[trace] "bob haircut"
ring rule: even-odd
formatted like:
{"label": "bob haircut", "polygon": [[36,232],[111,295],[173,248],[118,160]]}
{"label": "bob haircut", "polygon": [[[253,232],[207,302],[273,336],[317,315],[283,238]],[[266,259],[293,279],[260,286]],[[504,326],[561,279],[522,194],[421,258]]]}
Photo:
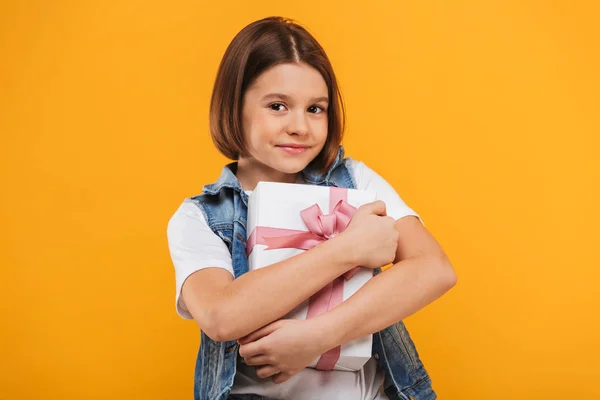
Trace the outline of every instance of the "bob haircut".
{"label": "bob haircut", "polygon": [[328,135],[322,151],[309,164],[321,172],[328,170],[334,161],[343,137],[345,122],[345,111],[341,95],[332,66],[324,50],[308,31],[290,19],[279,17],[269,17],[254,22],[243,28],[234,38],[226,50],[219,67],[211,98],[209,119],[211,137],[218,150],[229,159],[236,160],[241,156],[249,156],[243,136],[241,119],[244,94],[247,89],[261,73],[276,65],[286,63],[304,63],[316,69],[322,76],[328,88],[329,103],[328,110]]}

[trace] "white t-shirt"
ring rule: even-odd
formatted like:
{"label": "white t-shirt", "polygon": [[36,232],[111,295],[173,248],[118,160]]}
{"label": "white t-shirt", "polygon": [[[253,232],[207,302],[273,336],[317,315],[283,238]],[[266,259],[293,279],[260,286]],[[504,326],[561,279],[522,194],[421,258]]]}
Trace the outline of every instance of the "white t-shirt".
{"label": "white t-shirt", "polygon": [[[275,384],[269,379],[262,380],[256,376],[255,368],[238,362],[232,393],[252,393],[273,398],[299,399],[364,399],[374,400],[387,399],[382,389],[383,373],[373,358],[358,372],[334,371],[320,371],[309,368],[304,369],[282,384]],[[183,319],[192,319],[180,293],[184,282],[194,272],[209,267],[219,267],[228,271],[234,276],[231,255],[226,245],[209,227],[202,212],[194,202],[186,198],[169,221],[167,231],[170,254],[175,268],[176,280],[176,311]],[[346,164],[355,179],[357,189],[376,192],[376,198],[385,201],[387,215],[397,219],[410,215],[415,216],[421,220],[419,215],[409,207],[405,203],[389,183],[362,162],[348,158]],[[299,173],[299,184],[303,182]]]}

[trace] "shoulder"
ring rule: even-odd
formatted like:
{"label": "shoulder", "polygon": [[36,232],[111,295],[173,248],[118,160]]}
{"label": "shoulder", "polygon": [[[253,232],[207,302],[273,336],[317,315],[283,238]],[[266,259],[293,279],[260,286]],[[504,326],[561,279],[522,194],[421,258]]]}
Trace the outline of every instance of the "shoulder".
{"label": "shoulder", "polygon": [[179,205],[175,212],[174,211],[173,217],[179,217],[184,216],[199,219],[203,219],[203,213],[201,209],[201,206],[197,200],[198,197],[188,197],[183,200]]}
{"label": "shoulder", "polygon": [[356,188],[360,190],[369,190],[374,182],[375,181],[376,186],[378,181],[385,181],[382,177],[369,167],[362,161],[348,157],[344,159],[344,164],[353,178],[355,182]]}
{"label": "shoulder", "polygon": [[355,180],[357,189],[376,193],[377,199],[384,200],[386,204],[386,209],[388,214],[396,219],[399,219],[409,215],[415,216],[424,224],[419,214],[415,212],[412,208],[407,205],[396,189],[385,178],[361,161],[355,160],[351,158],[345,158],[344,162],[347,168]]}
{"label": "shoulder", "polygon": [[192,198],[185,198],[169,219],[167,227],[167,234],[170,239],[178,237],[182,235],[196,231],[205,231],[209,229],[204,211],[198,201],[196,201]]}
{"label": "shoulder", "polygon": [[348,169],[352,172],[356,169],[363,168],[360,166],[365,164],[361,161],[356,160],[350,157],[345,157],[347,158],[344,158],[343,162],[347,169]]}

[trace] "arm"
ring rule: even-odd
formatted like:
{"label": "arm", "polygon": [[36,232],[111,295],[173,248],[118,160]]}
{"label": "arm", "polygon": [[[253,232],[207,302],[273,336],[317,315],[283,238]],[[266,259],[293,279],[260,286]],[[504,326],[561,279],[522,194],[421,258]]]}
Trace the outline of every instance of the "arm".
{"label": "arm", "polygon": [[191,274],[182,286],[182,295],[187,307],[194,319],[208,336],[218,341],[226,341],[238,339],[283,316],[334,279],[354,267],[345,241],[339,236],[322,243],[310,250],[269,266],[249,272],[234,280],[229,272],[220,268],[207,268]]}
{"label": "arm", "polygon": [[415,217],[397,219],[396,228],[399,232],[398,246],[394,265],[372,279],[346,301],[334,309],[311,320],[321,337],[331,339],[326,348],[332,348],[363,336],[377,332],[407,317],[437,299],[456,284],[456,276],[447,257],[435,239]]}
{"label": "arm", "polygon": [[312,319],[299,321],[295,320],[279,320],[241,339],[240,355],[244,357],[246,364],[258,366],[257,373],[259,377],[264,378],[277,374],[273,379],[276,383],[284,382],[325,351],[360,337],[377,332],[401,320],[432,302],[452,287],[456,281],[456,277],[449,261],[438,243],[415,217],[397,219],[395,226],[399,234],[394,265],[368,282],[346,301],[332,310]]}

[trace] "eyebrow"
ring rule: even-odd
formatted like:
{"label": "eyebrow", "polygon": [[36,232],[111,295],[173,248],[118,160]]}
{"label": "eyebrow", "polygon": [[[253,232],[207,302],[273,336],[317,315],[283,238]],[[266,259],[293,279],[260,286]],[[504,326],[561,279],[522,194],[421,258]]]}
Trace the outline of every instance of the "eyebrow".
{"label": "eyebrow", "polygon": [[[288,95],[280,93],[270,93],[264,96],[263,96],[261,100],[265,100],[271,98],[279,98],[283,100],[288,101],[291,99]],[[324,97],[319,97],[311,99],[311,102],[319,102],[323,101],[328,103],[329,101],[328,97],[326,96],[322,96]]]}

